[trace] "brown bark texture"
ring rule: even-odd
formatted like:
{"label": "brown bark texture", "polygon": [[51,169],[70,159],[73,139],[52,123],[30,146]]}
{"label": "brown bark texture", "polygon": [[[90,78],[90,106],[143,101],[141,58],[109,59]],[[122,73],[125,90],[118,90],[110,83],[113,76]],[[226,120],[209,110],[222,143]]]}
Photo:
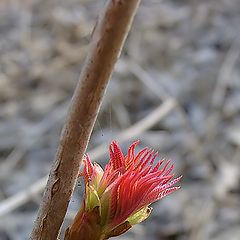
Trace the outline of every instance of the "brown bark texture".
{"label": "brown bark texture", "polygon": [[100,15],[93,33],[89,53],[85,62],[77,85],[72,99],[67,119],[61,135],[59,146],[56,154],[55,161],[52,167],[44,194],[30,238],[32,240],[57,240],[59,231],[66,213],[68,205],[70,199],[74,188],[81,163],[81,160],[86,149],[99,109],[108,82],[127,35],[140,0],[108,0],[105,5],[103,11]]}

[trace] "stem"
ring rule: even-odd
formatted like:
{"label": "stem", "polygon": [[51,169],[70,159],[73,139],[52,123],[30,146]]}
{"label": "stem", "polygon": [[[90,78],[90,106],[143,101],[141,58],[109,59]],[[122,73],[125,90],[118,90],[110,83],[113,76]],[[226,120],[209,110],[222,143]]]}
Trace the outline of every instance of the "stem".
{"label": "stem", "polygon": [[108,0],[102,13],[100,16],[95,28],[91,42],[90,50],[82,70],[79,81],[76,87],[72,100],[67,119],[63,130],[53,166],[50,173],[43,197],[30,238],[32,240],[56,240],[66,212],[70,198],[74,188],[82,158],[87,146],[99,109],[108,82],[113,70],[113,68],[119,56],[140,0]]}

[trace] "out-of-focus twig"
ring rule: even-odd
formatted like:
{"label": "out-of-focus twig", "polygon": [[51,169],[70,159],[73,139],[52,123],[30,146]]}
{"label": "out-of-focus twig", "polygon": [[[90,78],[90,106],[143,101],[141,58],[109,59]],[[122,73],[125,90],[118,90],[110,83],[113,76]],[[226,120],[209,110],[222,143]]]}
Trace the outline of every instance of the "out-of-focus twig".
{"label": "out-of-focus twig", "polygon": [[188,145],[187,151],[191,150],[193,152],[200,157],[198,158],[201,159],[205,159],[203,151],[204,150],[200,147],[201,145],[197,135],[194,130],[187,114],[181,105],[179,101],[175,98],[159,84],[152,78],[150,74],[146,71],[139,65],[135,62],[131,60],[128,60],[124,67],[129,71],[135,75],[153,94],[165,103],[169,102],[170,99],[174,104],[176,107],[176,111],[181,115],[182,119],[182,121],[185,127],[189,134],[189,138],[191,138],[191,144]]}
{"label": "out-of-focus twig", "polygon": [[[128,140],[132,138],[135,138],[140,134],[151,127],[170,113],[177,105],[176,101],[174,99],[170,98],[169,98],[153,111],[146,117],[130,127],[125,130],[115,137],[120,142],[122,142]],[[96,148],[92,150],[90,154],[91,158],[95,159],[102,155],[103,153],[107,151],[107,145],[105,144],[101,144]]]}
{"label": "out-of-focus twig", "polygon": [[55,240],[58,236],[59,230],[62,224],[77,177],[82,158],[87,146],[88,141],[99,110],[100,105],[109,79],[111,75],[114,65],[118,58],[130,27],[140,0],[109,0],[106,4],[104,10],[100,16],[96,25],[91,42],[90,50],[86,60],[77,86],[74,93],[68,116],[60,141],[55,161],[50,173],[46,188],[30,238],[33,240]]}
{"label": "out-of-focus twig", "polygon": [[[173,111],[176,106],[176,102],[172,99],[168,99],[150,113],[150,114],[133,125],[120,133],[116,135],[116,139],[121,142],[127,141],[131,138],[136,138],[140,134],[151,127],[159,121],[165,117],[172,111]],[[0,203],[0,217],[14,210],[27,202],[38,193],[42,192],[46,184],[47,180],[47,175],[30,186],[26,189],[6,199]],[[89,154],[92,160],[96,160],[102,157],[107,150],[108,144],[102,144],[90,151]]]}
{"label": "out-of-focus twig", "polygon": [[34,146],[38,144],[41,137],[44,134],[48,131],[66,116],[66,109],[69,105],[68,101],[57,107],[47,115],[38,123],[33,125],[27,124],[27,126],[22,126],[20,134],[21,134],[22,138],[25,141],[18,142],[14,149],[2,162],[0,160],[0,180],[5,178],[6,175],[9,175],[14,168],[20,161],[29,149],[33,148]]}
{"label": "out-of-focus twig", "polygon": [[131,60],[130,60],[126,62],[126,66],[130,72],[134,74],[140,81],[154,93],[156,97],[157,97],[161,100],[164,100],[170,97],[170,94],[159,84],[157,84],[157,81],[156,81],[149,75],[147,71],[146,71],[139,65],[133,61]]}
{"label": "out-of-focus twig", "polygon": [[204,142],[208,145],[210,141],[215,138],[218,133],[218,128],[216,128],[220,125],[218,124],[222,117],[221,113],[220,111],[224,103],[226,92],[228,85],[231,80],[234,70],[237,61],[240,55],[240,36],[236,36],[229,49],[219,72],[218,77],[212,98],[211,105],[214,109],[212,110],[214,110],[206,120],[205,123],[205,137]]}
{"label": "out-of-focus twig", "polygon": [[227,85],[231,79],[232,75],[236,62],[239,57],[240,51],[240,37],[238,36],[234,41],[231,46],[228,52],[221,68],[219,74],[217,82],[215,89],[213,93],[212,104],[212,106],[218,109],[218,108],[222,106],[224,99]]}
{"label": "out-of-focus twig", "polygon": [[47,176],[39,180],[27,188],[1,202],[0,207],[0,216],[2,216],[12,211],[18,207],[24,204],[30,200],[38,194],[40,189],[43,190],[46,185],[47,180]]}

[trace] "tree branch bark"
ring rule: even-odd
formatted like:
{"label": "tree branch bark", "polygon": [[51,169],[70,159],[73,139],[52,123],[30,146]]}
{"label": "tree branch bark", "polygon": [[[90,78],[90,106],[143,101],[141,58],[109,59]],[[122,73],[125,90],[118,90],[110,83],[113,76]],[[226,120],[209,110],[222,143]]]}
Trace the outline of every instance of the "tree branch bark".
{"label": "tree branch bark", "polygon": [[68,204],[74,188],[82,158],[87,146],[99,109],[108,82],[113,70],[113,68],[119,56],[127,35],[140,0],[108,0],[101,15],[100,15],[91,40],[90,50],[82,70],[79,81],[77,85],[73,96],[66,123],[63,130],[53,166],[51,170],[44,194],[30,238],[32,240],[53,240],[57,239],[63,220],[67,210]]}

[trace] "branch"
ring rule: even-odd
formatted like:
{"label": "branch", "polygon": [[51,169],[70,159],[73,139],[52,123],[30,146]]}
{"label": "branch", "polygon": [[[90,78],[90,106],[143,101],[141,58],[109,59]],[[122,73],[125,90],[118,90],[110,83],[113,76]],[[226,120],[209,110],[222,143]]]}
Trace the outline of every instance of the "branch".
{"label": "branch", "polygon": [[106,87],[116,61],[119,56],[140,0],[108,0],[95,28],[92,39],[89,53],[84,65],[79,81],[73,96],[67,120],[64,128],[61,137],[54,164],[51,170],[47,184],[37,217],[30,238],[32,240],[56,240],[66,212],[75,184],[82,158],[87,146],[99,109]]}

